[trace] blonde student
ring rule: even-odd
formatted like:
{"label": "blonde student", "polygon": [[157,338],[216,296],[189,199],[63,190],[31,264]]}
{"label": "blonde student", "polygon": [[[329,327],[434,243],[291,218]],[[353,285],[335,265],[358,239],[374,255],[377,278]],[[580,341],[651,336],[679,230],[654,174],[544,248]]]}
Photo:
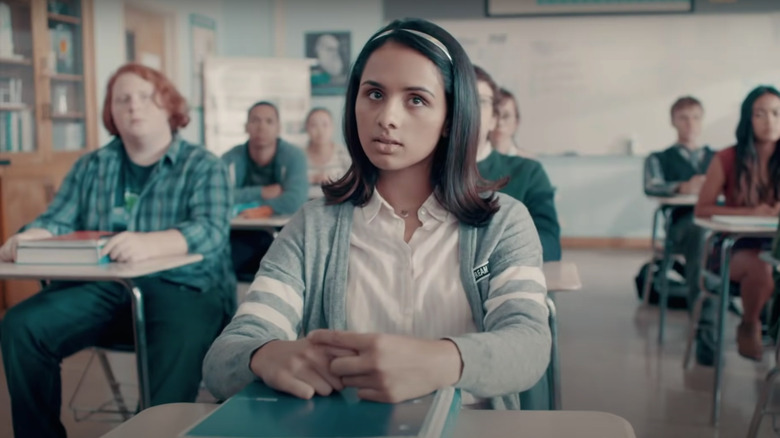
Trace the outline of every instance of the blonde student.
{"label": "blonde student", "polygon": [[451,385],[464,389],[465,404],[496,408],[520,409],[519,393],[533,386],[547,369],[551,345],[540,242],[527,209],[479,177],[475,162],[480,112],[473,67],[460,44],[442,28],[423,20],[404,20],[391,23],[372,37],[357,58],[348,83],[345,113],[345,138],[353,163],[344,179],[325,187],[325,198],[309,202],[296,214],[268,251],[245,302],[210,349],[204,362],[205,384],[219,398],[227,398],[255,379],[304,399],[354,386],[363,399],[385,402],[408,400]]}
{"label": "blonde student", "polygon": [[[740,120],[736,132],[737,144],[719,151],[710,164],[695,210],[696,217],[708,217],[714,215],[748,215],[777,217],[780,211],[780,92],[772,86],[759,86],[750,92],[742,104]],[[760,361],[763,353],[760,313],[772,294],[774,287],[771,267],[758,258],[761,249],[769,249],[770,239],[742,239],[733,246],[730,267],[730,280],[739,283],[744,310],[742,320],[737,329],[738,353],[746,358]],[[725,205],[720,205],[717,201],[720,195],[725,195]]]}

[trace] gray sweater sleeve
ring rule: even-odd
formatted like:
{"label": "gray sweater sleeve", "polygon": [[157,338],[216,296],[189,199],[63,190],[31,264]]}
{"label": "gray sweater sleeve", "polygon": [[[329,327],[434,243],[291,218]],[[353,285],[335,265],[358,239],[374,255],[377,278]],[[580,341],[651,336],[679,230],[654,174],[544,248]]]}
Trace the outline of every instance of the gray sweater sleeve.
{"label": "gray sweater sleeve", "polygon": [[663,197],[674,196],[677,192],[681,183],[676,181],[667,181],[660,161],[656,154],[651,154],[645,159],[644,166],[644,191],[647,196],[656,196]]}
{"label": "gray sweater sleeve", "polygon": [[551,339],[546,302],[546,283],[542,269],[542,254],[540,241],[527,209],[521,203],[502,204],[503,230],[498,230],[497,243],[489,257],[490,276],[487,296],[482,299],[484,331],[450,338],[458,346],[463,364],[461,378],[457,386],[479,397],[494,397],[523,391],[532,387],[544,373],[549,363],[551,347]]}
{"label": "gray sweater sleeve", "polygon": [[264,257],[257,275],[250,288],[248,294],[231,321],[212,345],[206,355],[203,365],[203,377],[205,385],[217,399],[225,399],[235,394],[256,378],[250,368],[250,358],[256,350],[272,340],[296,340],[300,331],[304,289],[303,276],[303,234],[304,212],[300,212],[285,226]]}

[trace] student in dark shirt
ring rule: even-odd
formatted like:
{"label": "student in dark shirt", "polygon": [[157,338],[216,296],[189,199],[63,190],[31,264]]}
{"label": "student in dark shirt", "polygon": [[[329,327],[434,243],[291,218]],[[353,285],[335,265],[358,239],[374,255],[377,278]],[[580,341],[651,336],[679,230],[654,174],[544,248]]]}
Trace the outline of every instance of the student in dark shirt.
{"label": "student in dark shirt", "polygon": [[[303,150],[279,138],[280,124],[278,109],[270,102],[262,101],[253,105],[248,111],[246,130],[249,137],[247,142],[235,147],[223,155],[222,159],[227,164],[235,186],[235,201],[234,214],[244,217],[259,218],[275,215],[290,215],[296,212],[308,199],[307,159]],[[273,239],[266,231],[237,230],[231,232],[230,238],[233,264],[240,281],[251,281],[257,271],[260,261]]]}
{"label": "student in dark shirt", "polygon": [[496,125],[498,114],[497,94],[498,87],[489,74],[479,67],[475,66],[482,115],[477,160],[478,170],[485,179],[497,181],[508,176],[507,184],[498,191],[507,194],[520,201],[528,208],[542,244],[544,261],[556,261],[561,259],[560,228],[554,202],[554,189],[541,163],[535,160],[518,156],[505,155],[491,148],[489,133]]}

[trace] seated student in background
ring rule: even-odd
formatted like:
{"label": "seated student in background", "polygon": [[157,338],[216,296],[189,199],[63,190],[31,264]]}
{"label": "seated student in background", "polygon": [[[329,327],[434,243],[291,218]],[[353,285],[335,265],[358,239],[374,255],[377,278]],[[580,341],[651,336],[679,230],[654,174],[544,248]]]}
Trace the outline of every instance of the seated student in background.
{"label": "seated student in background", "polygon": [[306,150],[308,162],[308,175],[310,186],[310,198],[322,196],[321,185],[330,181],[334,181],[344,175],[351,164],[351,160],[347,150],[333,141],[332,137],[334,133],[332,115],[328,109],[320,107],[311,110],[307,116],[305,125],[309,140]]}
{"label": "seated student in background", "polygon": [[480,179],[475,162],[480,116],[474,74],[466,52],[448,32],[425,20],[396,20],[372,36],[356,60],[348,84],[344,116],[347,147],[354,163],[345,179],[324,186],[325,198],[307,203],[275,239],[246,298],[234,318],[212,346],[204,362],[205,384],[219,398],[229,397],[255,379],[304,399],[347,387],[356,387],[361,398],[383,402],[409,400],[452,385],[464,389],[464,404],[519,409],[519,392],[534,386],[548,367],[551,345],[541,247],[526,207],[506,195],[494,193],[497,185]]}
{"label": "seated student in background", "polygon": [[[554,190],[541,164],[534,160],[517,156],[506,156],[492,149],[488,139],[490,131],[495,128],[498,110],[495,94],[498,88],[490,75],[480,67],[474,66],[477,83],[481,119],[478,139],[477,156],[477,167],[482,177],[494,181],[508,179],[507,184],[498,191],[513,197],[525,205],[532,219],[541,242],[543,251],[543,261],[557,261],[561,259],[560,231],[554,203]],[[545,375],[530,389],[520,394],[522,410],[548,410],[551,406],[549,398],[549,383]]]}
{"label": "seated student in background", "polygon": [[[222,159],[228,165],[235,187],[235,202],[234,213],[242,217],[253,218],[269,217],[273,215],[292,215],[308,200],[307,158],[302,150],[280,138],[280,125],[278,109],[271,103],[263,101],[255,104],[248,110],[248,117],[245,128],[249,138],[247,142],[235,147],[223,155]],[[234,230],[230,234],[231,249],[234,268],[241,281],[251,281],[258,269],[260,260],[273,240],[272,235],[266,231]]]}
{"label": "seated student in background", "polygon": [[542,244],[544,261],[557,261],[561,259],[560,229],[554,202],[554,189],[541,164],[536,160],[515,156],[507,156],[491,148],[489,137],[497,122],[498,109],[495,97],[498,87],[489,74],[482,67],[474,66],[480,103],[481,117],[477,155],[477,165],[481,176],[494,182],[508,177],[508,183],[498,191],[509,195],[523,203],[529,211]]}
{"label": "seated student in background", "polygon": [[[750,92],[742,104],[740,121],[736,131],[737,144],[718,152],[712,160],[695,209],[696,217],[709,217],[713,215],[748,215],[777,217],[780,211],[780,92],[771,86],[760,86]],[[758,258],[759,252],[770,247],[770,239],[742,239],[733,247],[730,265],[730,280],[739,283],[744,312],[737,330],[738,353],[749,359],[760,361],[763,353],[760,313],[772,295],[774,288],[771,266]],[[719,205],[716,201],[720,195],[725,195],[725,206]]]}
{"label": "seated student in background", "polygon": [[508,90],[504,88],[498,88],[496,93],[497,99],[498,115],[495,129],[491,130],[489,138],[492,147],[501,154],[513,156],[519,156],[531,158],[532,154],[518,146],[515,138],[517,130],[520,124],[520,117],[519,108],[515,96]]}
{"label": "seated student in background", "polygon": [[[705,174],[715,152],[708,145],[702,145],[700,140],[704,111],[700,101],[689,95],[676,100],[671,108],[671,122],[677,133],[677,141],[664,151],[652,153],[646,159],[644,165],[644,191],[647,196],[667,197],[677,195],[697,195],[705,180]],[[688,307],[690,312],[700,292],[699,280],[704,233],[693,221],[693,207],[677,207],[673,213],[670,234],[675,252],[684,254],[685,260],[685,274],[688,287]],[[697,333],[696,359],[700,365],[713,366],[715,341],[712,337],[712,330],[703,329]],[[712,326],[714,319],[714,303],[707,302],[702,310],[703,327]]]}
{"label": "seated student in background", "polygon": [[[7,262],[15,260],[17,242],[86,230],[117,231],[103,250],[116,262],[136,262],[157,257],[200,253],[205,257],[202,262],[136,280],[136,285],[143,291],[149,359],[149,376],[152,405],[175,402],[193,402],[198,394],[202,361],[207,349],[235,309],[235,280],[228,263],[228,233],[232,199],[227,167],[215,156],[200,146],[190,144],[176,134],[189,120],[187,103],[170,81],[157,71],[135,63],[122,66],[109,80],[103,110],[104,126],[115,137],[107,145],[80,158],[69,172],[47,211],[0,247],[0,260]],[[66,437],[66,432],[60,420],[62,392],[60,370],[62,359],[88,347],[107,342],[133,342],[130,296],[123,286],[112,282],[56,282],[9,310],[2,321],[2,354],[11,401],[14,432],[17,437]]]}

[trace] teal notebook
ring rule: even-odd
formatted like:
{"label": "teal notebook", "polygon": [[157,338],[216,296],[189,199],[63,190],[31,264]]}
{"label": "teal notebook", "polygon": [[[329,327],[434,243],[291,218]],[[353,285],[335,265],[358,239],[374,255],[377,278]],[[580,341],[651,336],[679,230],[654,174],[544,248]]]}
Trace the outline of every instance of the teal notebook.
{"label": "teal notebook", "polygon": [[397,404],[377,403],[358,399],[355,388],[349,388],[327,397],[316,396],[310,400],[304,400],[274,390],[259,382],[253,382],[181,435],[185,437],[236,438],[307,438],[432,437],[446,437],[451,436],[461,403],[460,390],[447,388],[420,398]]}

